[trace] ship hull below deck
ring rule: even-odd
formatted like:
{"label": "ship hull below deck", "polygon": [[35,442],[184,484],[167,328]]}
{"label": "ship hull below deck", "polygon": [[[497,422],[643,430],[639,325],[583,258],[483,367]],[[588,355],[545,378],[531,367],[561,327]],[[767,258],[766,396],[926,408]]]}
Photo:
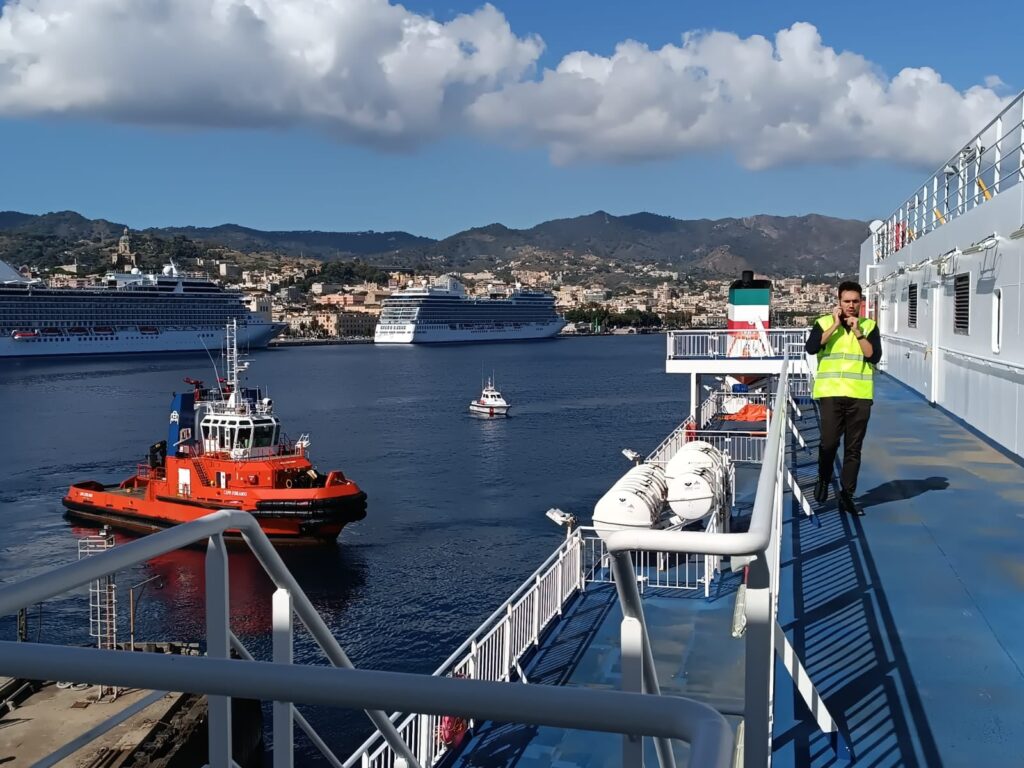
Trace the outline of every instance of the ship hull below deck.
{"label": "ship hull below deck", "polygon": [[[68,518],[90,525],[106,525],[116,529],[143,535],[154,533],[188,521],[182,518],[182,510],[170,510],[165,517],[155,514],[134,514],[130,511],[93,506],[65,498],[63,502]],[[289,519],[259,519],[260,527],[275,546],[321,546],[334,544],[347,522],[341,520],[315,527],[303,525],[306,521],[296,518]],[[213,509],[185,510],[194,519],[212,513]],[[241,535],[236,531],[229,531],[225,535],[226,539],[241,543]]]}
{"label": "ship hull below deck", "polygon": [[391,325],[386,328],[379,326],[375,332],[374,341],[378,344],[462,343],[483,342],[536,340],[555,337],[565,325],[563,320],[543,323],[524,323],[517,326],[485,325],[456,328],[445,326],[440,328],[415,324]]}
{"label": "ship hull below deck", "polygon": [[[206,328],[192,329],[165,329],[155,333],[144,333],[135,327],[117,329],[114,333],[101,335],[91,333],[87,335],[38,336],[33,338],[15,339],[11,337],[0,338],[0,358],[13,357],[56,357],[88,355],[151,354],[197,352],[220,349],[223,345],[224,337],[223,329]],[[281,333],[286,326],[276,323],[251,323],[238,326],[238,346],[242,349],[265,348],[269,341]]]}

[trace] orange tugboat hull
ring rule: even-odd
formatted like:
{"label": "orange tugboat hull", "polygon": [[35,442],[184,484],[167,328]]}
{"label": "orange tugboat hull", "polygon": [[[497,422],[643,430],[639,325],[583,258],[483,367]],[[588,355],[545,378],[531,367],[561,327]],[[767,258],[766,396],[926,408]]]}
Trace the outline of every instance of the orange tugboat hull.
{"label": "orange tugboat hull", "polygon": [[62,501],[70,517],[87,523],[104,524],[136,533],[145,534],[197,519],[219,509],[238,509],[254,515],[263,531],[276,544],[321,545],[334,543],[345,525],[365,518],[366,495],[352,484],[352,492],[316,498],[292,499],[284,498],[229,501],[189,499],[160,495],[144,485],[132,487],[129,480],[126,487],[107,486],[91,481],[74,484]]}

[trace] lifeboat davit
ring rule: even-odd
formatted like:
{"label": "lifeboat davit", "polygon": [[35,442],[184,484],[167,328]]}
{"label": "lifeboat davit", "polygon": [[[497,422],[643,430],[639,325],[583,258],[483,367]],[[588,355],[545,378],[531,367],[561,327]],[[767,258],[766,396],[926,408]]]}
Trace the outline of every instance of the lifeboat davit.
{"label": "lifeboat davit", "polygon": [[234,509],[252,513],[268,537],[276,544],[333,544],[345,525],[366,517],[366,494],[341,471],[319,472],[308,457],[309,438],[291,442],[284,438],[272,402],[257,388],[244,388],[239,382],[233,327],[229,327],[228,377],[215,388],[205,388],[200,380],[185,379],[194,389],[173,395],[167,438],[150,446],[147,457],[132,476],[117,485],[106,485],[90,480],[73,484],[62,501],[71,518],[145,534],[196,519],[217,510]]}

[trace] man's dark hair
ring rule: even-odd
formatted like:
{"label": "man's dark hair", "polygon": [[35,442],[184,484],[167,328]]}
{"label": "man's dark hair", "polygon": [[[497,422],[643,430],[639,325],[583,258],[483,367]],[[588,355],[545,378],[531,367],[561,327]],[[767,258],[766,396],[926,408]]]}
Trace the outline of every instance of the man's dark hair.
{"label": "man's dark hair", "polygon": [[859,283],[852,281],[843,281],[838,288],[838,296],[841,300],[842,293],[849,291],[857,292],[863,299],[863,291]]}

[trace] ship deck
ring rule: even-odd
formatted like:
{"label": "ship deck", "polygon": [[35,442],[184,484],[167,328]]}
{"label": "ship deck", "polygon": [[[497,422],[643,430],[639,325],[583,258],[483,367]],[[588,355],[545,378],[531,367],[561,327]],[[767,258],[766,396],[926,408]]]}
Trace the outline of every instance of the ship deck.
{"label": "ship deck", "polygon": [[[1024,739],[1024,612],[1024,566],[1019,555],[1024,549],[1024,468],[893,380],[882,376],[876,384],[876,400],[865,446],[858,497],[867,515],[859,520],[838,513],[832,498],[809,519],[790,503],[784,535],[780,621],[826,704],[850,739],[856,766],[1014,765]],[[701,594],[648,589],[643,601],[662,693],[691,696],[736,714],[743,706],[743,641],[731,638],[730,627],[738,575],[725,573],[708,600]],[[524,670],[529,683],[620,687],[619,625],[621,615],[612,586],[591,584],[550,631]],[[494,766],[609,766],[621,764],[621,736],[484,722],[448,764],[479,768]],[[828,739],[818,732],[784,669],[777,664],[773,763],[777,766],[827,766],[839,764]],[[791,466],[808,497],[816,474],[817,430],[812,408],[797,422],[808,448],[791,447]],[[646,764],[657,765],[652,743],[646,744]],[[677,755],[685,765],[685,746],[677,745]]]}

